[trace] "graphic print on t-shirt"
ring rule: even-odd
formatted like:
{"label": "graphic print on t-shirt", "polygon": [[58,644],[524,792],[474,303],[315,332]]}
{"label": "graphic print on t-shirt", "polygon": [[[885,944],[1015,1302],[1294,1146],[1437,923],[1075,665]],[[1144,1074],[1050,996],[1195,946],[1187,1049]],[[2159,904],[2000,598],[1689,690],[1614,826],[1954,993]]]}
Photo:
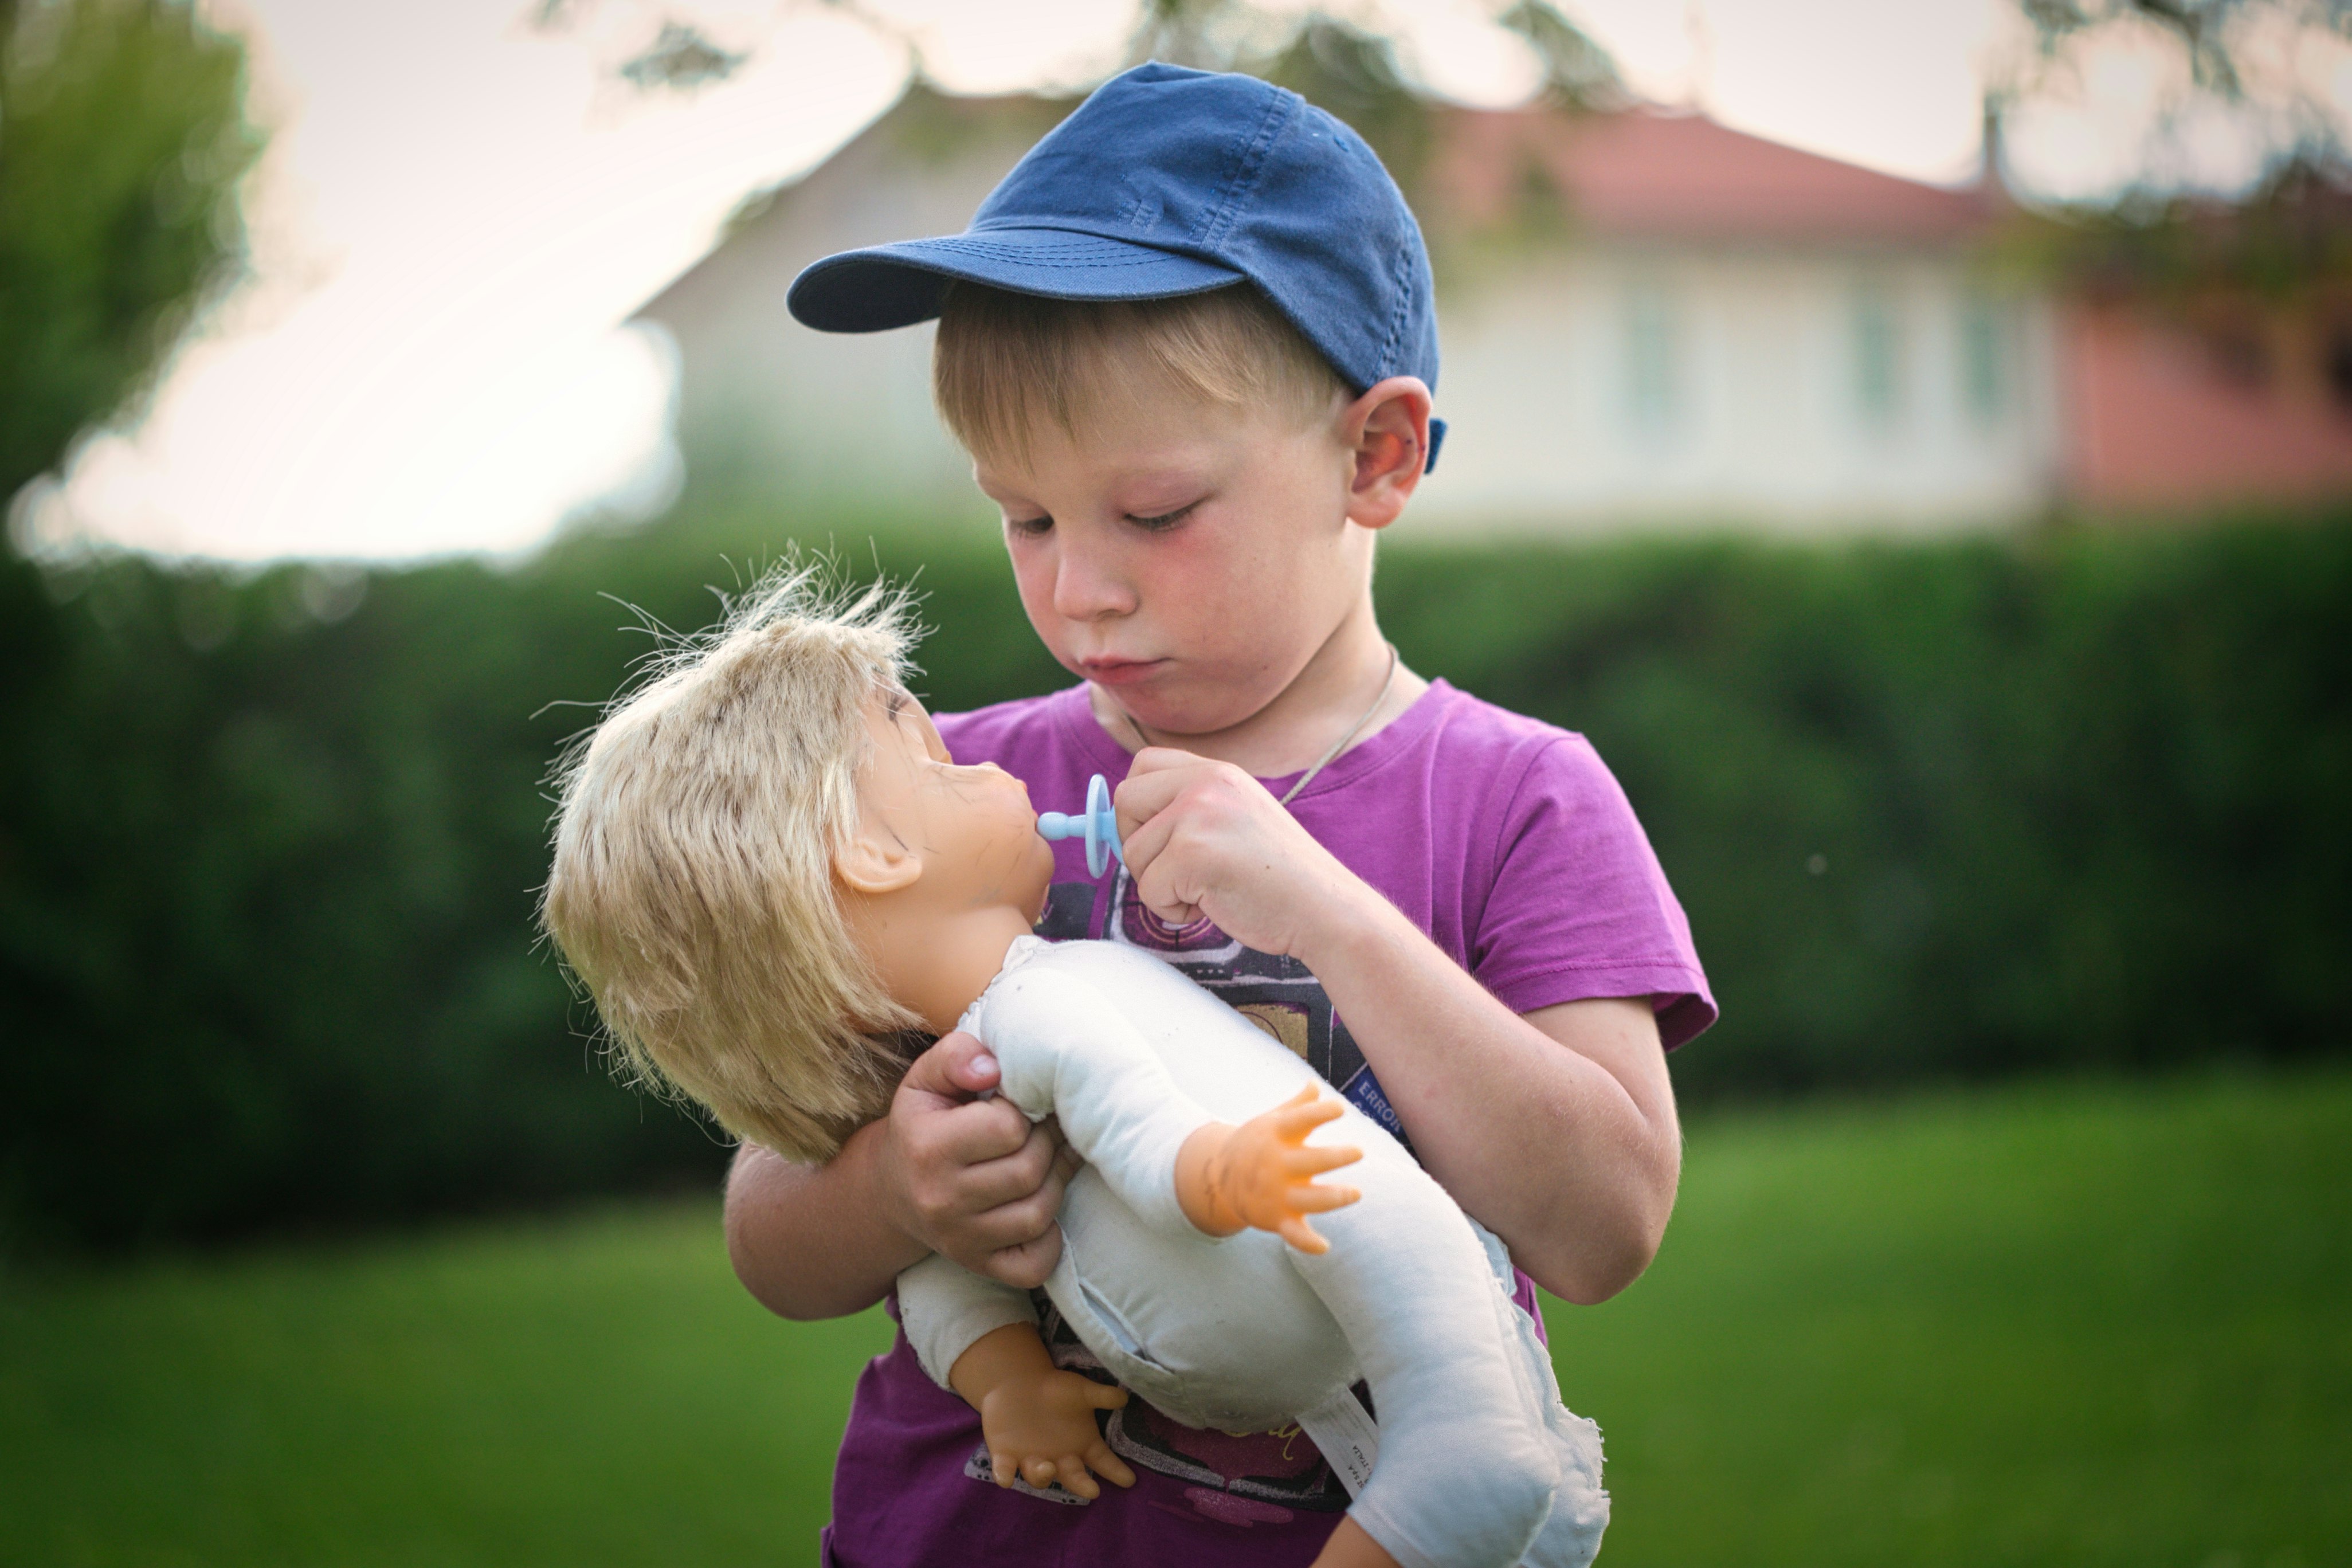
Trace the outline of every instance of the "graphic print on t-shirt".
{"label": "graphic print on t-shirt", "polygon": [[1119,864],[1107,890],[1094,883],[1055,883],[1035,932],[1052,942],[1094,938],[1147,952],[1179,969],[1297,1054],[1356,1107],[1412,1151],[1397,1114],[1320,984],[1297,958],[1257,952],[1231,938],[1206,919],[1179,928],[1162,921],[1141,901],[1124,866]]}
{"label": "graphic print on t-shirt", "polygon": [[[1108,883],[1055,883],[1035,932],[1050,941],[1097,939],[1139,949],[1171,964],[1241,1013],[1302,1059],[1410,1150],[1393,1109],[1319,983],[1299,960],[1250,950],[1205,920],[1177,928],[1156,917],[1140,900],[1123,865]],[[1137,1396],[1103,1421],[1109,1447],[1132,1465],[1189,1481],[1187,1496],[1203,1514],[1242,1524],[1253,1519],[1227,1516],[1233,1510],[1337,1511],[1348,1507],[1349,1494],[1314,1445],[1296,1425],[1270,1433],[1233,1435],[1186,1428]],[[1111,1379],[1040,1290],[1033,1293],[1042,1331],[1057,1365],[1108,1382]],[[985,1449],[972,1462],[986,1475]]]}

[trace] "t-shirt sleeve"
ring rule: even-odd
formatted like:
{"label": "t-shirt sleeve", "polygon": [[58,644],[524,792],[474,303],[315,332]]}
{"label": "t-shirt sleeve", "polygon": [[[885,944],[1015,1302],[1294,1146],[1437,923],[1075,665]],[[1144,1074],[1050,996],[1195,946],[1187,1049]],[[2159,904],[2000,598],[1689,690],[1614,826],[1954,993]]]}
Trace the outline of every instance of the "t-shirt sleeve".
{"label": "t-shirt sleeve", "polygon": [[1533,748],[1514,777],[1507,769],[1497,785],[1503,801],[1491,845],[1487,899],[1471,927],[1471,972],[1513,1011],[1523,1014],[1564,1002],[1600,997],[1653,996],[1663,1041],[1672,1050],[1711,1026],[1717,1015],[1684,915],[1626,795],[1592,747],[1580,736],[1561,733]]}

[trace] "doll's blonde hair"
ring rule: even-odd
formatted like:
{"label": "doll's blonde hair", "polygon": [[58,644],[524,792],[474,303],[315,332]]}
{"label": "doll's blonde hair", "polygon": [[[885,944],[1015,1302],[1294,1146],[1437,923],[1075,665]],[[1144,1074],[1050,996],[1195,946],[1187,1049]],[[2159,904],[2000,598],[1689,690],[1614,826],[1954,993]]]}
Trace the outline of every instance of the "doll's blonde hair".
{"label": "doll's blonde hair", "polygon": [[933,397],[943,422],[967,451],[985,461],[1026,458],[1034,434],[1048,420],[1069,437],[1082,435],[1084,420],[1140,381],[1171,386],[1206,404],[1265,410],[1301,427],[1338,412],[1348,388],[1330,363],[1264,294],[1245,282],[1187,296],[1129,301],[1067,300],[1016,293],[958,280],[945,289],[933,356]]}
{"label": "doll's blonde hair", "polygon": [[620,700],[560,769],[553,865],[541,905],[544,927],[593,1000],[625,1073],[701,1103],[727,1131],[801,1161],[828,1160],[852,1131],[885,1113],[905,1064],[898,1041],[919,1021],[888,995],[856,945],[836,902],[833,857],[857,827],[866,705],[877,691],[902,690],[914,634],[907,595],[878,583],[849,595],[829,589],[818,567],[790,562],[739,600],[719,627],[659,657],[651,679]]}

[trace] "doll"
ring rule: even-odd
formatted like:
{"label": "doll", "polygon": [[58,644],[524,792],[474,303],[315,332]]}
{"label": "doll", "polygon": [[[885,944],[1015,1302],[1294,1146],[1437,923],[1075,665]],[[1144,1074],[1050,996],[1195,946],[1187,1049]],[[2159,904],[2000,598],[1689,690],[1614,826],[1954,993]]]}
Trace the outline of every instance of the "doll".
{"label": "doll", "polygon": [[[1002,1065],[1001,1092],[1034,1121],[1054,1114],[1085,1162],[1059,1211],[1065,1246],[1045,1290],[1104,1369],[1179,1423],[1241,1434],[1302,1426],[1354,1495],[1349,1518],[1395,1562],[1580,1566],[1596,1552],[1607,1514],[1596,1428],[1566,1411],[1531,1321],[1509,1300],[1507,1258],[1387,1131],[1323,1089],[1307,1064],[1171,966],[1129,947],[1031,936],[1054,867],[1023,784],[992,766],[956,767],[904,683],[909,638],[904,597],[878,585],[828,604],[806,568],[782,573],[612,710],[564,771],[544,921],[632,1068],[700,1102],[729,1130],[796,1159],[828,1159],[852,1130],[885,1113],[909,1040],[960,1026],[980,1036]],[[931,1256],[898,1279],[901,1323],[926,1372],[977,1408],[996,1478],[1095,1497],[1094,1471],[1127,1484],[1094,1419],[1126,1395],[1050,1363],[1027,1295]],[[1333,1121],[1348,1146],[1306,1141]],[[1316,1180],[1345,1165],[1349,1187]]]}

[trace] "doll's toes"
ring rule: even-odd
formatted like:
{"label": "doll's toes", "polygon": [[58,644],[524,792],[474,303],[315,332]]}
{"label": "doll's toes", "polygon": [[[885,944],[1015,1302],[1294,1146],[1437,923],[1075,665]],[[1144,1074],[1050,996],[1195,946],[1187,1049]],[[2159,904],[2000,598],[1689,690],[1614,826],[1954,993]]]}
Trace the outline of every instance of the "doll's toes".
{"label": "doll's toes", "polygon": [[1097,1443],[1086,1456],[1087,1462],[1096,1474],[1122,1488],[1131,1487],[1136,1479],[1133,1470],[1105,1444]]}

